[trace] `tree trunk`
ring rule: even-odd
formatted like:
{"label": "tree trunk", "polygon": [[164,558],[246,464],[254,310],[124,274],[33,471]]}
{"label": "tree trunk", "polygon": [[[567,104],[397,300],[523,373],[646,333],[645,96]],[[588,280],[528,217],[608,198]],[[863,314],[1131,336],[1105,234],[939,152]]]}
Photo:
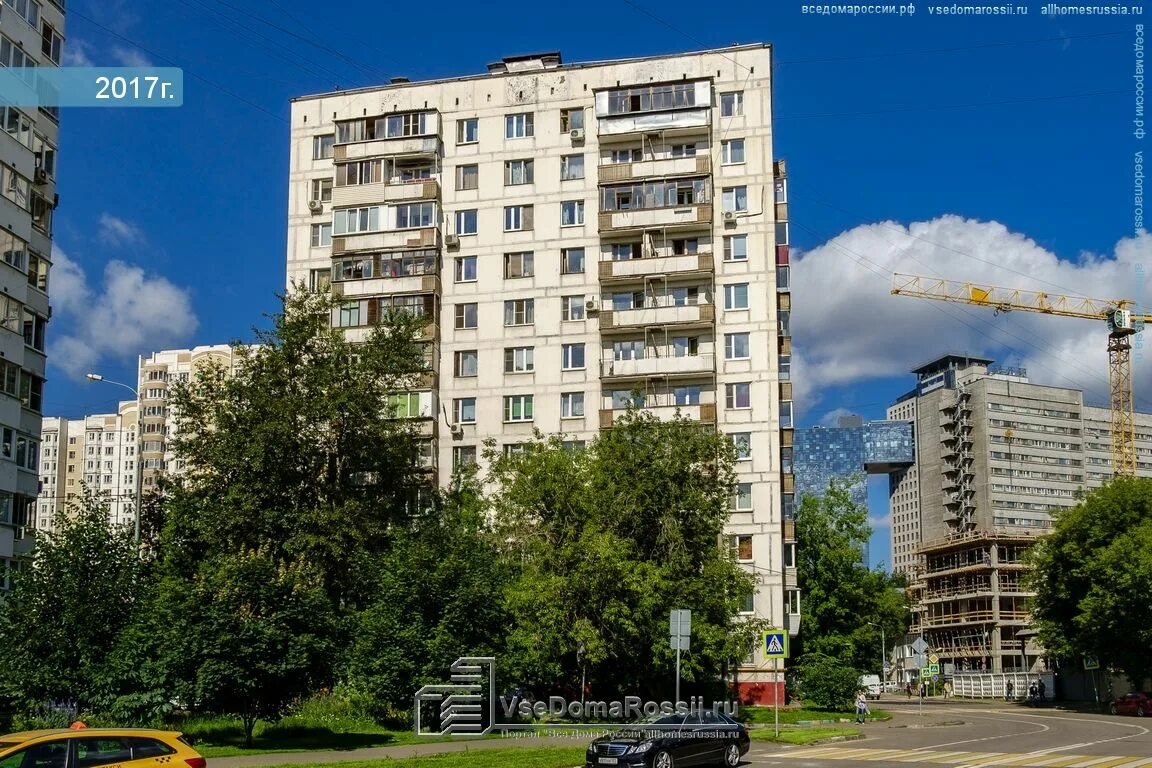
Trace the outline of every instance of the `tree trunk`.
{"label": "tree trunk", "polygon": [[253,745],[253,739],[254,729],[257,719],[254,715],[244,714],[242,718],[244,733],[245,747],[250,749]]}

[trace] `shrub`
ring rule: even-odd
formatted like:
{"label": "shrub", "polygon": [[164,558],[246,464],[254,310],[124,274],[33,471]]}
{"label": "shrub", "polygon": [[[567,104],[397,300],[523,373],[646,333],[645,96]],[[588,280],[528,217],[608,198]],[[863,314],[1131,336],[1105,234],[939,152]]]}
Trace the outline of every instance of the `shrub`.
{"label": "shrub", "polygon": [[817,653],[809,653],[800,658],[796,666],[797,691],[807,707],[835,711],[851,711],[854,700],[860,689],[859,682],[860,672],[840,659]]}

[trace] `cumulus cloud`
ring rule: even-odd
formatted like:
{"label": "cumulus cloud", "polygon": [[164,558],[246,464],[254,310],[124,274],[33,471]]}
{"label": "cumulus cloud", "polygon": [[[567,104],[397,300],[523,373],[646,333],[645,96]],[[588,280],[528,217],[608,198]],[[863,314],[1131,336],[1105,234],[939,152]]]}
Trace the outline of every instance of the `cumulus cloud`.
{"label": "cumulus cloud", "polygon": [[[1003,364],[1027,367],[1032,382],[1084,389],[1086,402],[1106,404],[1108,393],[1107,331],[1104,321],[1054,317],[1028,312],[997,313],[988,308],[891,295],[892,272],[962,280],[998,286],[1111,299],[1128,298],[1143,306],[1149,302],[1145,280],[1152,267],[1152,237],[1146,233],[1118,241],[1111,254],[1080,254],[1074,259],[1061,259],[1023,234],[1010,231],[1003,224],[950,215],[906,226],[887,222],[858,226],[793,259],[794,331],[793,379],[798,401],[811,410],[818,402],[821,389],[908,374],[909,369],[948,352],[988,356]],[[1137,341],[1132,357],[1137,408],[1152,408],[1152,355],[1140,352]]]}
{"label": "cumulus cloud", "polygon": [[54,309],[53,323],[61,326],[63,330],[50,336],[49,362],[71,376],[79,376],[99,366],[105,359],[132,360],[139,354],[183,344],[195,333],[199,323],[191,304],[188,291],[173,284],[164,277],[148,274],[141,268],[117,260],[108,262],[99,281],[92,282],[82,266],[68,257],[60,248],[54,247],[52,296]]}
{"label": "cumulus cloud", "polygon": [[848,408],[839,407],[829,411],[822,416],[819,422],[820,426],[831,427],[835,427],[839,426],[839,420],[843,417],[859,416]]}
{"label": "cumulus cloud", "polygon": [[144,243],[144,236],[142,230],[133,223],[109,213],[105,212],[99,217],[99,231],[98,236],[101,242],[114,247],[121,247]]}
{"label": "cumulus cloud", "polygon": [[92,47],[90,43],[84,40],[76,38],[70,38],[67,44],[64,48],[62,62],[64,66],[75,67],[91,67],[95,65],[91,56]]}
{"label": "cumulus cloud", "polygon": [[112,59],[121,66],[128,67],[149,67],[153,66],[151,61],[144,53],[137,49],[117,45],[112,47],[109,53]]}

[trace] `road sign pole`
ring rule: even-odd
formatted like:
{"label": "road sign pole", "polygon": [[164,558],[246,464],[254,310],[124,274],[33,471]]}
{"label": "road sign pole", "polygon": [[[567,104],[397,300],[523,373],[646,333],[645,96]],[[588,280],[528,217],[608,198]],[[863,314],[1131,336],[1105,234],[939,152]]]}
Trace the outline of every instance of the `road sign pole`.
{"label": "road sign pole", "polygon": [[675,695],[675,701],[678,706],[680,700],[680,678],[681,652],[679,644],[677,644],[676,657],[676,672]]}
{"label": "road sign pole", "polygon": [[774,658],[774,719],[775,737],[779,739],[779,705],[780,691],[779,670],[780,662],[778,658]]}

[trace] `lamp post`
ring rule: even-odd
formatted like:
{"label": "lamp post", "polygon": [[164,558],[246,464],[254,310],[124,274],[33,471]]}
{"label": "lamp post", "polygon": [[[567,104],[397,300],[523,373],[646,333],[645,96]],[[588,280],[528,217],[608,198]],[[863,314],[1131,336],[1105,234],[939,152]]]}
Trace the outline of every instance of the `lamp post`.
{"label": "lamp post", "polygon": [[85,378],[90,381],[106,383],[120,386],[132,392],[137,404],[136,444],[135,471],[135,483],[134,536],[136,543],[139,544],[141,536],[141,517],[142,483],[143,468],[142,463],[142,429],[140,400],[138,390],[130,385],[107,379],[102,375],[94,373],[86,373]]}
{"label": "lamp post", "polygon": [[870,625],[879,628],[881,633],[881,646],[882,650],[881,657],[881,675],[882,689],[887,677],[886,666],[886,641],[885,632],[883,626],[874,622],[866,622]]}

